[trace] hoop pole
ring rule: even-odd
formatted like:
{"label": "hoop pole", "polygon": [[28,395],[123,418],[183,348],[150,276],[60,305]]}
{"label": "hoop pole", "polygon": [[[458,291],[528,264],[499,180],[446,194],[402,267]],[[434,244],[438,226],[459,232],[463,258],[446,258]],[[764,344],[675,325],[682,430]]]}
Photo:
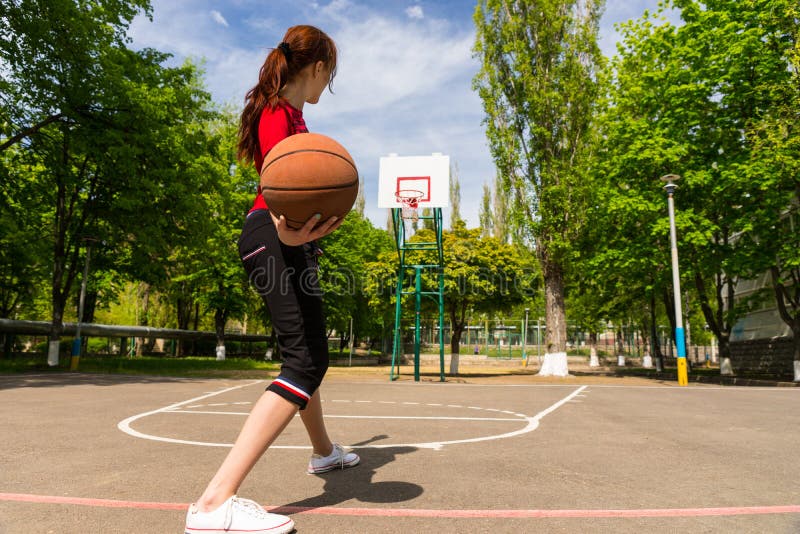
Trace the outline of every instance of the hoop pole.
{"label": "hoop pole", "polygon": [[[395,313],[395,324],[393,334],[392,365],[389,379],[396,380],[399,376],[400,361],[404,356],[402,329],[402,298],[404,294],[414,295],[414,381],[420,381],[421,335],[421,306],[422,296],[436,297],[439,316],[439,333],[440,381],[445,382],[445,370],[444,353],[445,349],[444,330],[444,316],[445,312],[444,299],[444,269],[442,208],[433,208],[432,218],[437,241],[426,244],[431,246],[421,249],[414,247],[419,243],[406,243],[406,229],[401,208],[392,208],[392,221],[399,262],[397,274]],[[422,269],[432,269],[438,276],[438,290],[422,291]],[[431,261],[406,263],[406,252],[410,250],[428,250],[436,254],[435,259],[430,257]],[[414,270],[413,290],[403,291],[405,278],[411,276],[410,269]]]}
{"label": "hoop pole", "polygon": [[415,269],[415,329],[414,352],[414,373],[415,381],[419,381],[420,377],[420,335],[421,327],[420,323],[421,301],[421,269],[418,265]]}
{"label": "hoop pole", "polygon": [[[402,287],[404,279],[404,270],[401,268],[398,273],[398,280],[396,288],[396,309],[394,330],[393,343],[393,348],[392,365],[390,375],[390,380],[396,380],[399,376],[400,354],[402,351],[401,314],[402,298]],[[397,367],[398,372],[395,374],[395,367]]]}

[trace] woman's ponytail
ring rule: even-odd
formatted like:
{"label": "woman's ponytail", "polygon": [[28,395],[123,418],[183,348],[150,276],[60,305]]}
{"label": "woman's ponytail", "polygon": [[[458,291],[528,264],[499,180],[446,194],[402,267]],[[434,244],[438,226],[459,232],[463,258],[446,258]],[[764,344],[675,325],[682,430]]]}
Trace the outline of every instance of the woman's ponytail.
{"label": "woman's ponytail", "polygon": [[297,73],[310,64],[322,61],[331,68],[330,87],[336,72],[337,51],[334,41],[322,31],[312,26],[302,26],[290,27],[282,42],[268,54],[260,70],[258,83],[247,92],[239,129],[238,158],[246,162],[252,161],[259,148],[258,135],[258,126],[261,114],[265,107],[272,109],[278,106],[280,99],[280,91]]}

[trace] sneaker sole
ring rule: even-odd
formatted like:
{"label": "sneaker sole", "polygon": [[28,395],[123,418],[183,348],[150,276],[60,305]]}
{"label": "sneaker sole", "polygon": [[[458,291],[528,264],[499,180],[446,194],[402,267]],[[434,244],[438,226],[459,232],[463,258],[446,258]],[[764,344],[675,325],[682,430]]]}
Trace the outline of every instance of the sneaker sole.
{"label": "sneaker sole", "polygon": [[235,530],[213,529],[185,529],[185,534],[234,534],[238,533],[247,534],[287,534],[293,532],[295,529],[294,521],[290,519],[288,522],[268,529],[250,530]]}
{"label": "sneaker sole", "polygon": [[307,474],[318,474],[327,472],[335,470],[339,470],[356,466],[360,463],[360,458],[358,458],[353,461],[344,463],[339,462],[321,467],[313,468],[309,467],[307,470]]}

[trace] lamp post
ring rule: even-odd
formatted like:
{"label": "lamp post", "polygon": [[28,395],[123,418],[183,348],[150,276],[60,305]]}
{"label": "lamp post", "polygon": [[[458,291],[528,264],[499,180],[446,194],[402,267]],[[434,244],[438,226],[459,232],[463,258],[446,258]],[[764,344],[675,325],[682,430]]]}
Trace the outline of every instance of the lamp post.
{"label": "lamp post", "polygon": [[688,377],[682,312],[680,282],[674,208],[674,193],[677,188],[675,182],[680,179],[680,175],[668,174],[659,178],[666,183],[664,187],[668,196],[668,207],[670,228],[671,254],[674,298],[675,316],[675,341],[677,354],[678,380],[679,385],[684,386],[688,385]]}
{"label": "lamp post", "polygon": [[92,243],[98,240],[91,237],[83,237],[82,239],[86,244],[86,252],[84,268],[79,298],[78,312],[76,332],[72,347],[70,366],[70,371],[77,371],[81,354],[82,343],[81,334],[81,328],[82,324],[89,267]]}
{"label": "lamp post", "polygon": [[525,312],[522,339],[522,356],[523,364],[526,368],[528,366],[526,350],[527,340],[528,327],[529,313],[530,309],[525,307],[524,312]]}

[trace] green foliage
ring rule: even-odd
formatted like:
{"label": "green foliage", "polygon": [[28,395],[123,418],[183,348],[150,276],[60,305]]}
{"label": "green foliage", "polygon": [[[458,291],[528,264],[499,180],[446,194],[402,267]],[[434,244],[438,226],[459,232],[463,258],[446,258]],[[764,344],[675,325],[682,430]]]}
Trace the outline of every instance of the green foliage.
{"label": "green foliage", "polygon": [[509,196],[509,219],[515,234],[534,244],[541,264],[547,294],[548,346],[554,352],[564,352],[566,344],[563,280],[573,244],[581,230],[587,194],[586,179],[594,107],[598,92],[596,71],[602,60],[597,43],[597,28],[603,2],[594,0],[520,0],[514,1],[480,0],[473,16],[478,30],[474,51],[481,61],[481,69],[473,82],[484,105],[489,143],[504,190]]}
{"label": "green foliage", "polygon": [[[11,186],[8,198],[26,199],[27,228],[43,230],[37,237],[44,247],[38,254],[50,271],[51,311],[56,336],[70,294],[76,290],[78,274],[83,268],[85,251],[91,243],[93,272],[114,272],[153,284],[163,281],[170,266],[163,258],[167,245],[190,239],[193,229],[204,216],[195,199],[196,192],[209,189],[201,155],[207,153],[205,122],[211,117],[207,111],[210,96],[201,89],[198,69],[190,63],[172,69],[161,65],[169,57],[153,50],[131,51],[127,46],[127,26],[136,14],[150,9],[147,1],[71,2],[38,2],[30,0],[12,4],[0,23],[0,56],[4,64],[0,88],[4,105],[2,152],[5,173]],[[18,272],[36,286],[45,281],[33,270]],[[93,276],[93,282],[109,281],[119,277]],[[111,289],[92,287],[92,292]]]}
{"label": "green foliage", "polygon": [[320,244],[324,252],[320,259],[321,279],[328,328],[338,331],[344,340],[349,336],[350,321],[352,317],[355,338],[379,339],[385,327],[390,324],[385,303],[380,301],[372,291],[376,290],[374,275],[369,266],[382,255],[392,253],[392,244],[386,231],[374,227],[371,222],[356,211],[352,211],[346,218],[337,231],[323,239]]}
{"label": "green foliage", "polygon": [[[679,9],[684,23],[677,28],[660,18],[660,12],[620,25],[623,38],[607,79],[607,106],[599,121],[601,133],[593,179],[597,194],[586,244],[603,237],[603,246],[592,249],[584,266],[603,281],[611,302],[622,293],[641,299],[653,291],[667,295],[670,275],[666,203],[657,178],[670,172],[682,175],[676,198],[678,235],[684,288],[694,286],[705,321],[718,338],[724,355],[730,333],[738,317],[747,310],[746,303],[734,303],[733,293],[737,279],[752,277],[769,269],[776,258],[797,257],[796,232],[783,234],[785,239],[774,239],[775,229],[797,201],[797,73],[791,62],[797,51],[798,6],[792,1],[677,0],[664,6]],[[623,297],[622,309],[634,304]]]}
{"label": "green foliage", "polygon": [[[502,242],[495,238],[483,236],[481,228],[467,229],[463,221],[459,222],[453,231],[443,231],[444,273],[444,302],[445,312],[453,328],[452,350],[458,351],[458,343],[469,316],[505,314],[514,306],[530,302],[538,288],[540,272],[530,251]],[[379,255],[377,260],[368,264],[367,268],[371,274],[367,287],[373,308],[383,310],[384,321],[393,321],[398,262],[397,252],[391,251]],[[407,251],[406,264],[435,264],[434,251]],[[427,268],[422,274],[422,291],[435,291],[439,288],[438,275]],[[436,242],[434,230],[422,229],[410,238],[410,242]],[[431,299],[423,298],[423,311],[428,314],[438,314],[438,303]],[[404,292],[411,290],[414,283],[413,271],[406,272]],[[410,295],[406,295],[403,310],[413,309]]]}

